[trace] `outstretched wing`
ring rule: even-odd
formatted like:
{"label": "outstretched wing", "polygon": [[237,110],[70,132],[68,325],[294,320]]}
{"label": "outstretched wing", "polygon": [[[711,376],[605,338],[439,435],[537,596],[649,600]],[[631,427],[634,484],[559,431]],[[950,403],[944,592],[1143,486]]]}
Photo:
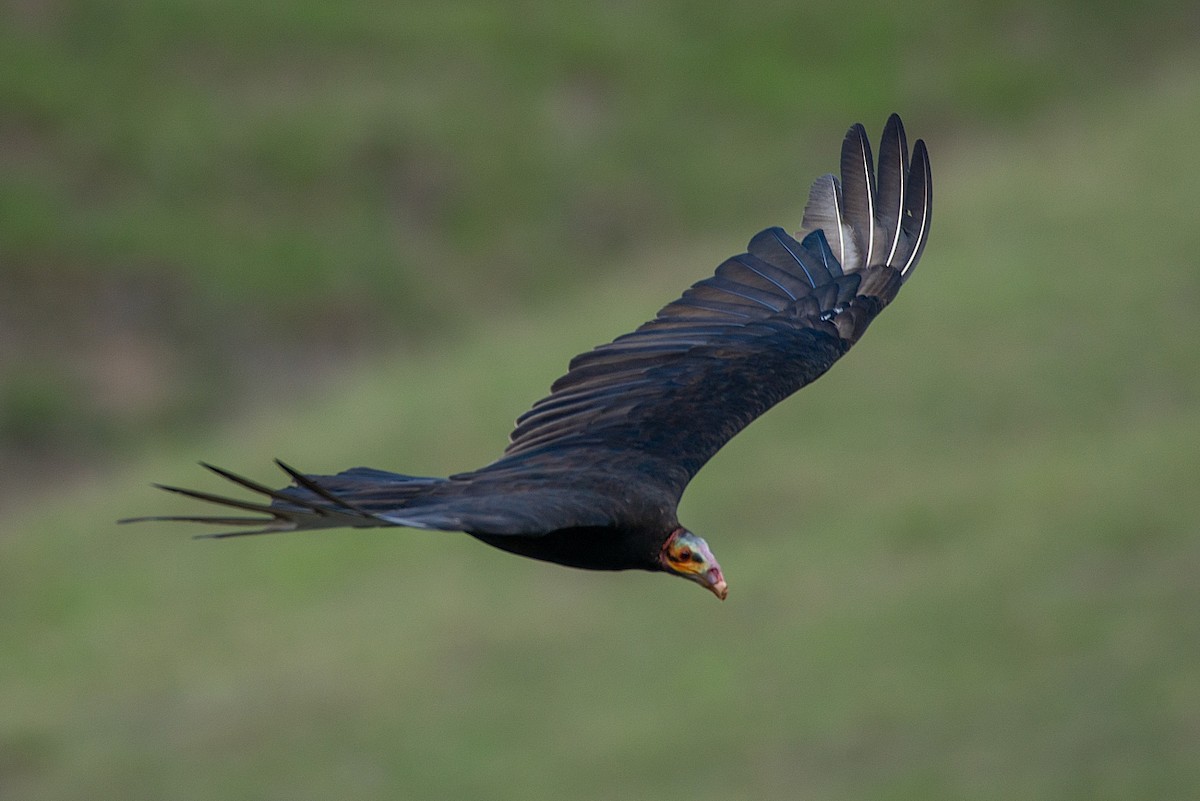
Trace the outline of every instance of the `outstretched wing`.
{"label": "outstretched wing", "polygon": [[538,467],[594,473],[616,463],[678,497],[695,472],[730,438],[773,405],[820,376],[862,336],[872,319],[892,300],[917,263],[927,238],[931,213],[931,177],[926,147],[918,140],[911,159],[900,117],[891,115],[882,134],[877,182],[870,145],[862,125],[854,125],[843,140],[840,181],[830,174],[818,179],[811,189],[799,242],[779,228],[766,229],[751,240],[746,253],[730,258],[639,329],[573,359],[566,374],[552,384],[551,393],[518,419],[505,455],[482,472]]}
{"label": "outstretched wing", "polygon": [[238,511],[225,514],[139,518],[134,520],[179,520],[238,527],[211,537],[317,528],[395,526],[508,534],[540,533],[562,528],[620,526],[673,518],[673,505],[693,475],[724,443],[770,407],[821,375],[860,338],[873,318],[892,300],[920,258],[929,232],[932,180],[925,145],[918,140],[910,161],[902,123],[894,114],[884,128],[877,175],[863,126],[853,125],[842,144],[841,181],[828,174],[812,186],[799,241],[776,227],[754,236],[746,253],[729,259],[636,331],[576,357],[548,395],[519,419],[504,457],[481,470],[441,480],[356,467],[335,476],[304,475],[280,463],[294,484],[278,491],[218,468],[209,469],[263,498],[251,502],[178,487],[162,488]]}

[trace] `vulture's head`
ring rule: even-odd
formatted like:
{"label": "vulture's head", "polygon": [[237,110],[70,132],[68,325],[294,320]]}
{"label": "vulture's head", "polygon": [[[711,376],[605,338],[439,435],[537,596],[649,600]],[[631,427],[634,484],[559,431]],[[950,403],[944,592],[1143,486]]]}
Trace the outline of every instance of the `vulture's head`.
{"label": "vulture's head", "polygon": [[713,555],[708,545],[702,538],[683,528],[677,528],[668,538],[662,547],[659,559],[660,566],[666,571],[698,583],[722,600],[727,597],[728,589],[719,564]]}

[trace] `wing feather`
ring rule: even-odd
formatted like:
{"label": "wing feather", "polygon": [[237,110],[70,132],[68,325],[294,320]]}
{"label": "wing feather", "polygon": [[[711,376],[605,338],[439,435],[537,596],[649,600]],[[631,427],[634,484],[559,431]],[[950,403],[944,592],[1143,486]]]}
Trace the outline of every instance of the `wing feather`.
{"label": "wing feather", "polygon": [[880,230],[883,257],[881,263],[893,266],[902,238],[901,221],[906,193],[905,188],[908,166],[908,151],[905,133],[898,115],[892,114],[887,121],[881,140],[878,167],[878,222]]}
{"label": "wing feather", "polygon": [[923,248],[929,222],[929,171],[924,145],[918,140],[910,166],[903,126],[894,114],[883,132],[878,190],[871,149],[861,125],[852,126],[843,143],[841,184],[830,175],[815,182],[804,214],[804,237],[798,241],[779,228],[768,228],[751,239],[746,253],[726,259],[711,277],[698,282],[637,330],[572,359],[568,373],[552,384],[551,393],[519,418],[504,457],[478,472],[563,468],[593,473],[616,460],[646,481],[660,481],[679,494],[693,474],[733,435],[772,405],[821,375],[862,336],[870,322],[893,298]]}
{"label": "wing feather", "polygon": [[[800,243],[778,227],[766,229],[752,238],[748,246],[749,253],[781,270],[790,277],[797,276],[797,268],[808,284],[808,288],[801,288],[801,292],[829,278],[822,265],[813,264],[811,269],[802,257],[803,249]],[[823,269],[815,275],[813,270],[819,266]]]}
{"label": "wing feather", "polygon": [[875,265],[875,181],[871,149],[865,130],[861,124],[855,124],[848,132],[843,141],[841,160],[843,198],[845,213],[844,221],[848,226],[862,256],[862,263],[867,266]]}
{"label": "wing feather", "polygon": [[905,278],[920,259],[927,241],[932,213],[932,178],[927,150],[924,141],[918,140],[915,146],[908,185],[905,196],[901,227],[909,244],[902,264],[896,264]]}
{"label": "wing feather", "polygon": [[[784,281],[790,276],[749,254],[742,254],[741,256],[730,258],[717,267],[714,278],[724,279],[743,288],[743,290],[756,290],[770,297],[780,297],[795,301],[796,295]],[[771,273],[778,273],[779,277],[773,277]]]}
{"label": "wing feather", "polygon": [[860,263],[858,247],[848,227],[841,186],[836,177],[831,174],[826,174],[816,180],[812,186],[803,217],[802,226],[805,231],[824,231],[832,254],[839,265],[850,265]]}

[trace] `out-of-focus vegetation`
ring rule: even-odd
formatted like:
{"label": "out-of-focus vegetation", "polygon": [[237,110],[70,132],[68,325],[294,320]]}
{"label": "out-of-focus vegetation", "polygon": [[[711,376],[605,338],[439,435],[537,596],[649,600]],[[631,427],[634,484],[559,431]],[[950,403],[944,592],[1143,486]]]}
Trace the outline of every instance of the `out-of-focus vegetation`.
{"label": "out-of-focus vegetation", "polygon": [[[945,147],[1023,128],[1063,103],[1091,102],[1112,89],[1152,82],[1169,54],[1191,45],[1196,12],[1185,5],[928,2],[924,5],[617,3],[290,3],[283,7],[229,2],[14,2],[0,12],[0,435],[0,466],[41,476],[140,452],[148,437],[197,430],[328,379],[348,357],[449,339],[503,311],[529,315],[606,272],[634,277],[624,265],[646,247],[669,251],[707,231],[751,232],[796,207],[813,176],[836,165],[836,132],[855,119],[872,125],[897,109]],[[718,256],[704,251],[685,278],[707,269]]]}
{"label": "out-of-focus vegetation", "polygon": [[[931,4],[914,8],[470,5],[245,7],[160,2],[10,5],[0,34],[0,425],[5,483],[0,500],[0,796],[18,798],[615,798],[1162,799],[1200,796],[1200,512],[1193,498],[1200,469],[1199,154],[1200,54],[1193,52],[1194,8]],[[361,463],[421,473],[458,471],[495,457],[512,418],[537,397],[574,353],[633,327],[767,224],[796,225],[809,180],[834,166],[845,124],[862,119],[874,135],[892,109],[930,143],[937,191],[933,237],[917,276],[844,364],[739,436],[693,483],[681,516],[712,543],[732,582],[726,604],[665,576],[588,574],[511,558],[451,533],[339,532],[196,544],[172,527],[113,528],[120,515],[196,508],[144,488],[149,480],[217,486],[188,465],[199,457],[262,476],[274,454],[315,472]],[[61,479],[82,466],[104,466],[104,477]]]}

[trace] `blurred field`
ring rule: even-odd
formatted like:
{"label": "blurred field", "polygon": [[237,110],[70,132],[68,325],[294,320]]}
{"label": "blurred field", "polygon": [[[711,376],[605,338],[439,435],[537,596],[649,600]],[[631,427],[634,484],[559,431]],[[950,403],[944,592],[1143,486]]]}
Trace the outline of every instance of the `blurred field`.
{"label": "blurred field", "polygon": [[[1200,58],[1182,39],[1195,11],[929,5],[910,16],[766,6],[711,20],[663,5],[585,10],[389,7],[341,11],[299,4],[283,18],[229,5],[78,3],[59,10],[23,4],[0,35],[22,72],[4,71],[0,207],[0,295],[0,404],[8,466],[33,453],[38,467],[0,500],[0,797],[27,799],[416,798],[1159,799],[1200,797],[1200,504],[1199,272]],[[451,533],[342,532],[199,544],[168,525],[116,529],[117,516],[195,508],[145,487],[150,480],[215,487],[192,463],[201,458],[264,478],[275,454],[314,473],[360,463],[433,475],[495,458],[509,426],[579,351],[633,327],[768,224],[797,225],[809,179],[833,167],[844,126],[861,119],[874,136],[891,109],[930,144],[937,190],[933,238],[917,275],[856,351],[817,384],[763,418],[719,454],[688,491],[680,518],[712,543],[732,583],[726,604],[665,576],[588,574],[512,558]]]}
{"label": "blurred field", "polygon": [[841,5],[786,2],[716,3],[328,3],[300,0],[281,8],[217,0],[74,0],[60,3],[14,2],[0,7],[0,303],[0,470],[21,476],[75,476],[141,453],[149,440],[217,429],[222,421],[325,383],[348,358],[443,341],[499,314],[529,315],[609,273],[635,278],[625,265],[635,253],[667,250],[714,230],[743,237],[796,205],[813,177],[833,165],[829,141],[855,119],[872,125],[898,110],[942,145],[986,141],[994,131],[1019,133],[1046,114],[1154,82],[1175,54],[1191,47],[1197,18],[1193,4],[977,2]]}

